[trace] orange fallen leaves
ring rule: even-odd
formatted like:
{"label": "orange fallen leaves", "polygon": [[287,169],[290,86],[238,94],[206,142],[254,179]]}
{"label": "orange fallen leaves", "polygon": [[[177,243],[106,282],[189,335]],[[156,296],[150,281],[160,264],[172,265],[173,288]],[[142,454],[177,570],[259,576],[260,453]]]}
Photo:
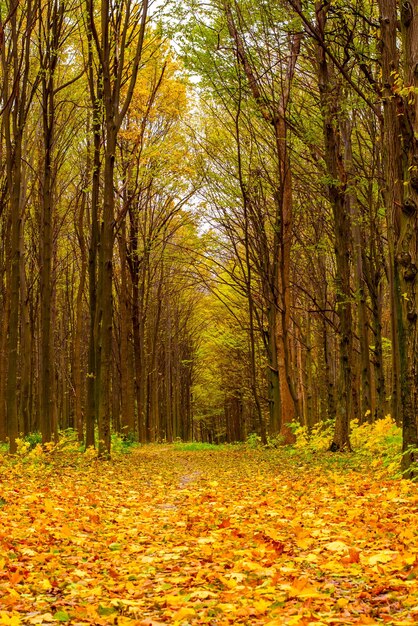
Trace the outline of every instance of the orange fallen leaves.
{"label": "orange fallen leaves", "polygon": [[302,472],[285,453],[242,449],[213,452],[178,452],[167,446],[147,446],[111,463],[99,463],[90,456],[83,460],[62,457],[47,464],[1,459],[0,510],[0,625],[46,624],[143,626],[190,625],[228,626],[238,624],[277,626],[313,626],[345,624],[407,626],[418,622],[418,562],[417,487],[407,483],[376,480],[369,474],[310,471],[306,466]]}

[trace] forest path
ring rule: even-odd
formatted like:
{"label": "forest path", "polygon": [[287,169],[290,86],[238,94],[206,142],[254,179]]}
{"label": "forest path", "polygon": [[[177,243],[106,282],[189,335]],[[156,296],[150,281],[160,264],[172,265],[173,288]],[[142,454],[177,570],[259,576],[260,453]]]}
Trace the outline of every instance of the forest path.
{"label": "forest path", "polygon": [[144,446],[111,462],[98,462],[93,458],[61,454],[58,458],[16,461],[1,458],[0,509],[0,624],[46,624],[60,622],[77,625],[207,624],[215,626],[238,624],[258,625],[385,624],[404,626],[418,622],[418,488],[405,481],[390,481],[368,471],[353,471],[354,463],[329,463],[325,458],[309,465],[282,451],[250,450],[240,446],[217,451],[178,451],[172,446]]}

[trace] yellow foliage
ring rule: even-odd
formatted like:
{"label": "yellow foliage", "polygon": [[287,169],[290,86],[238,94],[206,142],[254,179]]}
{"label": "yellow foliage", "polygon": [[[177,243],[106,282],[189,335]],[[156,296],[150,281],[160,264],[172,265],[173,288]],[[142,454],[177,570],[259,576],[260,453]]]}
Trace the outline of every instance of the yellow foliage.
{"label": "yellow foliage", "polygon": [[396,439],[400,434],[400,430],[390,415],[386,415],[385,418],[376,421],[371,424],[367,422],[360,424],[358,419],[351,421],[351,441],[354,448],[362,448],[371,452],[380,453],[387,445],[388,438]]}
{"label": "yellow foliage", "polygon": [[[371,623],[371,615],[384,622],[390,608],[397,623],[416,624],[418,556],[416,509],[418,498],[414,484],[384,480],[367,463],[350,472],[338,465],[331,472],[327,466],[304,466],[286,450],[249,449],[245,446],[231,446],[219,451],[178,452],[172,445],[144,445],[110,463],[80,462],[81,452],[60,446],[60,455],[50,455],[47,466],[7,456],[2,471],[0,510],[0,626],[51,623],[83,624],[93,626],[118,623],[145,626],[162,624],[161,619],[177,626],[218,622],[223,625],[268,624],[274,625],[344,623]],[[384,437],[393,430],[390,419],[364,429]]]}
{"label": "yellow foliage", "polygon": [[18,616],[9,615],[8,613],[4,611],[0,611],[0,625],[11,626],[20,626],[22,622]]}
{"label": "yellow foliage", "polygon": [[[376,463],[381,463],[382,457],[390,458],[394,469],[399,466],[399,456],[401,448],[401,431],[389,414],[382,419],[371,423],[367,422],[360,424],[358,419],[351,420],[350,428],[351,426],[350,438],[352,446],[355,451],[375,456]],[[332,439],[333,427],[333,421],[327,421],[325,422],[319,422],[312,428],[310,434],[305,426],[296,425],[294,430],[297,439],[295,447],[301,449],[306,449],[312,451],[324,451],[328,449]]]}
{"label": "yellow foliage", "polygon": [[30,443],[26,441],[22,438],[16,438],[15,443],[16,441],[17,449],[17,454],[22,457],[26,456],[30,449]]}

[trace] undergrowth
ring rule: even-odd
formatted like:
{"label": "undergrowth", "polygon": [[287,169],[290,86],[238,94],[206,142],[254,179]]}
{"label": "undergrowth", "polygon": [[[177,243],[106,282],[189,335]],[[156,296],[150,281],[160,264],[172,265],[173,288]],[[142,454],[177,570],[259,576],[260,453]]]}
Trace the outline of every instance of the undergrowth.
{"label": "undergrowth", "polygon": [[395,478],[400,477],[400,468],[402,456],[402,434],[401,429],[394,421],[389,414],[384,418],[371,423],[367,422],[360,424],[358,419],[353,420],[350,425],[350,439],[353,451],[352,453],[342,454],[328,453],[332,438],[334,425],[332,421],[326,421],[316,424],[309,433],[307,428],[294,424],[294,432],[296,436],[296,442],[293,449],[295,455],[306,460],[312,461],[316,458],[326,465],[335,466],[361,471],[362,467],[368,466],[372,469],[383,469],[387,475]]}
{"label": "undergrowth", "polygon": [[[286,459],[290,464],[300,467],[311,465],[318,465],[330,470],[374,471],[391,478],[399,478],[402,456],[402,431],[388,414],[384,419],[371,423],[360,424],[358,419],[351,422],[350,437],[353,453],[329,453],[329,446],[332,439],[334,425],[332,421],[318,422],[309,432],[307,428],[294,423],[293,428],[297,442],[292,446],[281,446],[280,437],[269,439],[266,446],[262,446],[260,437],[252,432],[244,444],[218,444],[202,442],[188,442],[176,441],[171,447],[177,452],[197,452],[202,451],[225,452],[245,448],[249,453],[263,454],[268,462],[275,463],[280,459]],[[78,442],[77,433],[70,428],[60,433],[59,442],[42,445],[41,433],[32,433],[28,436],[17,439],[17,453],[14,459],[19,459],[25,464],[48,464],[53,461],[62,464],[67,463],[79,468],[97,459],[97,452],[93,447],[85,451],[83,445]],[[112,458],[131,453],[139,445],[132,436],[124,436],[114,433],[111,439]],[[0,453],[4,456],[7,452],[7,444],[0,444]]]}

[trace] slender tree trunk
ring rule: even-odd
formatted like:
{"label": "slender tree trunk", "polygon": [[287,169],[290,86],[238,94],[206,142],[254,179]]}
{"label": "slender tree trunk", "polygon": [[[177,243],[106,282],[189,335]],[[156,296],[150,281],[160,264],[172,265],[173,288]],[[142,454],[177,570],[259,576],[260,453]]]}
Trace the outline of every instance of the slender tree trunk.
{"label": "slender tree trunk", "polygon": [[[318,62],[317,67],[320,98],[323,120],[323,129],[326,167],[331,183],[327,185],[329,198],[333,214],[334,240],[336,264],[336,290],[337,312],[339,320],[339,345],[340,357],[339,390],[340,401],[337,408],[334,436],[330,447],[331,451],[351,449],[349,433],[353,402],[352,393],[353,362],[352,315],[350,279],[350,235],[351,231],[347,187],[347,178],[341,144],[340,129],[339,90],[323,46],[317,46]],[[327,5],[318,4],[316,9],[318,30],[322,41],[325,41],[325,33],[327,18]]]}
{"label": "slender tree trunk", "polygon": [[118,242],[120,263],[121,269],[120,300],[119,304],[120,312],[120,331],[121,375],[121,426],[124,434],[133,436],[135,430],[134,400],[133,395],[133,376],[132,367],[131,348],[129,344],[129,321],[132,320],[132,316],[128,284],[126,251],[126,226],[123,222]]}
{"label": "slender tree trunk", "polygon": [[[366,287],[363,268],[363,256],[364,242],[361,227],[361,217],[356,197],[353,191],[348,191],[346,195],[348,208],[350,212],[352,232],[354,268],[354,277],[358,316],[357,323],[360,355],[359,356],[361,392],[359,406],[361,422],[365,419],[372,421],[374,414],[374,404],[372,400],[372,387],[369,339],[369,323],[365,287]],[[347,175],[347,184],[349,189],[354,187],[352,144],[352,122],[347,120],[342,125],[342,137],[344,144],[344,158]]]}
{"label": "slender tree trunk", "polygon": [[279,265],[278,285],[279,303],[279,312],[277,316],[277,332],[278,366],[282,418],[280,433],[285,444],[295,443],[295,436],[288,425],[296,420],[299,412],[297,395],[293,381],[293,377],[290,348],[289,328],[290,322],[290,255],[292,238],[293,216],[292,184],[289,153],[287,143],[287,124],[285,118],[286,114],[284,110],[275,124],[275,132],[280,173],[279,172],[280,188],[277,193],[278,210],[280,217]]}
{"label": "slender tree trunk", "polygon": [[79,279],[77,290],[75,312],[74,337],[73,344],[73,369],[74,401],[74,426],[77,432],[77,436],[79,443],[84,443],[84,428],[83,401],[85,385],[83,383],[82,350],[84,324],[83,315],[83,301],[87,275],[87,260],[86,245],[84,235],[84,225],[86,196],[83,191],[78,213],[75,220],[75,226],[80,252],[80,262]]}
{"label": "slender tree trunk", "polygon": [[17,449],[16,440],[19,434],[19,428],[17,403],[18,393],[17,379],[18,367],[18,346],[20,298],[20,258],[21,220],[21,200],[20,196],[21,178],[21,143],[19,139],[14,145],[14,155],[9,157],[17,163],[11,166],[11,192],[10,199],[11,221],[10,266],[8,277],[8,286],[10,305],[8,340],[7,350],[8,360],[6,397],[7,413],[7,429],[10,453],[15,453]]}
{"label": "slender tree trunk", "polygon": [[[44,120],[44,169],[41,193],[41,216],[40,291],[41,329],[41,367],[40,371],[41,377],[41,423],[42,443],[51,442],[53,431],[53,365],[51,340],[52,336],[51,315],[52,293],[52,222],[53,218],[52,197],[53,184],[52,161],[53,127],[54,114],[44,102],[43,116]],[[48,98],[48,94],[44,93],[44,100]]]}
{"label": "slender tree trunk", "polygon": [[23,432],[26,436],[30,431],[32,419],[31,412],[31,385],[32,371],[31,367],[32,363],[32,341],[29,312],[26,274],[24,262],[25,259],[23,233],[21,233],[21,240],[20,245],[21,249],[20,258],[21,263],[20,270],[21,306],[21,344],[22,348],[21,387],[21,405],[22,427]]}
{"label": "slender tree trunk", "polygon": [[6,404],[7,370],[7,341],[10,310],[9,309],[9,302],[7,290],[5,288],[2,300],[2,310],[0,332],[0,441],[5,443],[7,436],[7,417]]}
{"label": "slender tree trunk", "polygon": [[112,340],[113,310],[113,297],[112,293],[113,277],[114,211],[114,166],[116,147],[116,135],[113,128],[113,123],[108,119],[112,116],[108,113],[107,130],[107,141],[104,159],[104,180],[102,224],[101,228],[98,275],[98,298],[97,302],[99,326],[98,343],[100,366],[97,379],[98,385],[97,393],[98,397],[97,411],[98,415],[98,434],[99,438],[98,453],[100,458],[108,458],[110,454],[110,425],[111,409],[110,398]]}
{"label": "slender tree trunk", "polygon": [[403,332],[399,325],[400,321],[399,317],[398,290],[396,286],[395,248],[399,235],[399,209],[402,205],[402,177],[403,179],[401,152],[399,138],[401,133],[396,100],[393,96],[394,75],[399,69],[399,54],[397,48],[397,0],[379,0],[379,5],[381,29],[381,50],[383,94],[383,116],[384,120],[382,132],[384,152],[382,156],[384,171],[385,186],[383,190],[383,198],[386,209],[388,233],[389,269],[389,281],[391,300],[392,375],[392,401],[391,411],[393,418],[400,424],[402,420],[401,389],[401,375],[399,333],[403,336]]}
{"label": "slender tree trunk", "polygon": [[140,287],[140,281],[143,274],[141,266],[143,261],[140,262],[139,256],[140,252],[138,246],[138,231],[137,216],[133,210],[130,210],[130,243],[129,266],[131,274],[132,296],[132,316],[133,344],[135,380],[135,387],[138,433],[139,442],[146,442],[145,417],[145,360],[144,347],[145,333],[143,309],[143,291]]}
{"label": "slender tree trunk", "polygon": [[[90,99],[92,103],[92,118],[91,125],[93,158],[90,157],[90,145],[88,145],[87,164],[87,174],[92,180],[91,187],[90,236],[88,250],[88,283],[89,305],[89,333],[86,410],[86,432],[85,441],[86,449],[95,446],[95,433],[97,401],[97,390],[99,365],[98,361],[97,284],[97,268],[99,240],[99,207],[100,197],[102,124],[103,117],[102,106],[102,74],[99,67],[96,77],[93,53],[93,38],[90,25],[87,32],[88,44],[88,80],[90,95]],[[87,133],[90,126],[90,120],[88,124]]]}
{"label": "slender tree trunk", "polygon": [[313,380],[313,360],[312,355],[313,351],[311,323],[311,316],[308,312],[307,316],[306,329],[306,355],[305,370],[306,374],[305,378],[306,382],[306,425],[309,431],[310,431],[315,422],[313,405],[314,395],[315,394]]}
{"label": "slender tree trunk", "polygon": [[269,363],[268,367],[269,403],[269,412],[270,416],[269,427],[270,436],[275,436],[281,431],[281,421],[282,413],[279,374],[277,358],[278,352],[277,347],[276,326],[276,318],[277,312],[275,307],[271,305],[268,314],[269,321],[268,328],[268,345]]}
{"label": "slender tree trunk", "polygon": [[[297,59],[299,55],[302,36],[299,32],[292,37],[289,56],[283,69],[284,82],[279,102],[267,102],[256,71],[254,69],[243,38],[237,27],[229,0],[225,0],[223,4],[229,33],[235,44],[237,59],[244,72],[254,100],[265,120],[273,125],[276,145],[277,171],[277,185],[276,196],[278,239],[277,287],[279,299],[279,308],[276,318],[276,329],[277,366],[280,390],[280,407],[281,411],[280,430],[284,443],[292,443],[296,439],[289,425],[298,415],[298,401],[294,385],[290,353],[289,329],[290,315],[290,292],[289,288],[290,268],[290,254],[292,238],[293,218],[292,184],[289,153],[287,143],[287,133],[288,129],[287,110]],[[240,16],[239,7],[235,5],[239,20]]]}
{"label": "slender tree trunk", "polygon": [[383,364],[382,329],[381,315],[382,316],[381,298],[379,293],[380,289],[378,285],[371,293],[371,326],[374,338],[373,361],[376,394],[375,411],[375,418],[380,419],[384,417],[385,412],[385,408],[387,404],[386,395],[386,388]]}
{"label": "slender tree trunk", "polygon": [[18,367],[20,307],[20,255],[23,206],[21,187],[22,181],[22,145],[30,95],[29,75],[30,71],[30,55],[31,35],[34,25],[35,10],[32,0],[27,0],[24,7],[16,0],[7,0],[6,7],[8,22],[8,37],[1,47],[2,79],[2,95],[5,106],[3,112],[3,125],[5,144],[6,178],[10,217],[10,255],[8,261],[9,268],[7,281],[8,297],[10,308],[7,350],[7,376],[6,391],[7,425],[10,453],[16,452],[16,439],[19,433],[18,410],[18,386],[17,381]]}

